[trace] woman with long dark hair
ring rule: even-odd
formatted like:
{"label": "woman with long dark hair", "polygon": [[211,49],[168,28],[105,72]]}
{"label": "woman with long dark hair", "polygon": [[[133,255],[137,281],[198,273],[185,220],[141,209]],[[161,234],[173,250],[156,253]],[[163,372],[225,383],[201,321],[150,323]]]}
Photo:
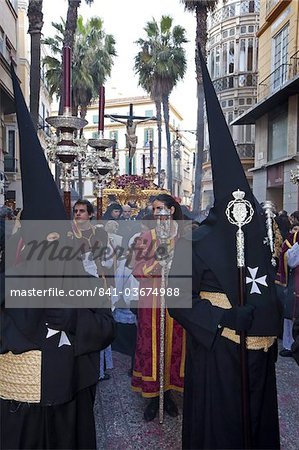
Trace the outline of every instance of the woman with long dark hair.
{"label": "woman with long dark hair", "polygon": [[[159,406],[159,365],[160,343],[160,310],[159,306],[162,268],[156,255],[156,251],[160,244],[155,227],[141,234],[138,248],[136,247],[131,263],[132,273],[140,282],[136,352],[132,380],[132,389],[141,393],[143,397],[150,399],[144,412],[144,420],[149,421],[155,419]],[[171,318],[166,309],[165,338],[165,358],[164,409],[171,416],[175,418],[178,414],[178,409],[170,394],[170,390],[183,391],[184,363],[184,349],[185,341],[183,328]],[[153,199],[153,216],[156,220],[161,208],[167,208],[171,216],[171,231],[168,248],[173,249],[178,236],[178,222],[182,217],[180,206],[169,194],[161,194]],[[146,296],[140,294],[147,292]]]}

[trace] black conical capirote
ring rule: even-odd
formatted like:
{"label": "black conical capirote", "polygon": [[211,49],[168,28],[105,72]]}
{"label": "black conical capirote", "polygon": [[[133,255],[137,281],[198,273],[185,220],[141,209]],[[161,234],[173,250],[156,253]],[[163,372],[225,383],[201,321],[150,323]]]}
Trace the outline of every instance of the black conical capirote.
{"label": "black conical capirote", "polygon": [[18,126],[19,132],[20,154],[20,162],[22,182],[23,206],[22,219],[29,220],[56,220],[67,219],[67,217],[63,203],[46,159],[35,129],[14,69],[13,64],[11,64],[11,74],[13,86]]}
{"label": "black conical capirote", "polygon": [[210,153],[212,170],[214,195],[215,206],[234,191],[238,189],[244,191],[251,196],[251,190],[248,182],[229,129],[219,102],[205,62],[201,51],[199,47],[198,54],[200,59],[204,90],[209,133]]}
{"label": "black conical capirote", "polygon": [[[246,301],[256,308],[254,321],[248,335],[255,336],[276,336],[280,326],[280,321],[274,281],[274,270],[270,263],[271,257],[269,246],[265,240],[266,232],[264,214],[252,192],[225,119],[205,62],[201,50],[197,49],[201,66],[209,132],[210,152],[214,194],[214,206],[211,210],[208,217],[194,234],[194,241],[198,241],[198,253],[212,271],[217,279],[222,290],[227,296],[232,306],[239,304],[240,296],[239,284],[240,274],[237,265],[236,232],[238,227],[229,223],[226,213],[227,205],[233,198],[233,192],[239,189],[245,193],[245,199],[249,201],[254,209],[254,213],[250,222],[243,226],[244,240],[246,282]],[[266,285],[261,283],[266,275]]]}

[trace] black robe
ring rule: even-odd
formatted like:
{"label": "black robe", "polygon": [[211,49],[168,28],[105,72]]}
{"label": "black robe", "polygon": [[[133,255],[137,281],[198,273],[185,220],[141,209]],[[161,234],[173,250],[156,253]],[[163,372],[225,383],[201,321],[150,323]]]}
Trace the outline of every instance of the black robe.
{"label": "black robe", "polygon": [[[1,399],[1,448],[31,448],[96,449],[93,409],[95,387],[99,377],[99,352],[110,345],[115,336],[115,324],[108,299],[99,298],[98,303],[102,308],[87,308],[56,309],[62,316],[70,314],[72,318],[70,328],[63,328],[71,345],[59,345],[61,333],[49,336],[48,329],[48,311],[44,308],[6,308],[3,300],[5,296],[4,283],[4,274],[1,274],[1,328],[0,353],[10,352],[20,354],[32,350],[40,350],[42,359],[41,372],[41,398],[39,403],[27,403]],[[74,290],[88,286],[91,290],[104,285],[102,278],[86,277],[81,262],[75,258],[70,262],[54,261],[53,266],[57,266],[57,273],[63,274],[68,273],[74,274],[74,278],[61,278],[61,285]],[[51,264],[47,261],[37,261],[30,261],[31,265],[40,269],[40,273]],[[12,268],[9,273],[16,277],[23,267],[20,263],[20,267]],[[36,278],[43,281],[44,286],[49,286],[54,282],[46,278]],[[28,286],[34,286],[35,279],[28,278]],[[78,299],[72,296],[75,306]],[[15,277],[16,283],[21,280]]]}
{"label": "black robe", "polygon": [[[220,282],[203,260],[200,243],[193,244],[192,264],[184,259],[183,268],[180,267],[182,250],[180,246],[192,245],[183,240],[178,243],[171,273],[180,273],[186,277],[192,275],[192,308],[183,308],[191,294],[187,291],[184,277],[170,277],[169,286],[180,289],[180,297],[168,299],[168,310],[171,316],[187,330],[187,346],[184,395],[183,434],[183,449],[239,449],[243,447],[241,401],[241,386],[239,345],[220,335],[221,331],[218,327],[224,310],[214,306],[207,300],[198,299],[200,291],[225,292]],[[262,350],[249,350],[248,354],[250,402],[253,448],[266,449],[279,449],[279,433],[275,369],[277,349],[273,344],[267,353]],[[273,327],[277,320],[274,312],[274,317],[269,317],[269,322],[273,322]],[[217,250],[214,254],[215,266],[219,262]]]}

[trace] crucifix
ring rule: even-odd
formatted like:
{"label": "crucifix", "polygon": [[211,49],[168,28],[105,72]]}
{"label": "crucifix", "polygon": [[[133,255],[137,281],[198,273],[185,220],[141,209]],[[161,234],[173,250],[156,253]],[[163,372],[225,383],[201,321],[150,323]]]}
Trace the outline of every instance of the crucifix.
{"label": "crucifix", "polygon": [[138,139],[136,135],[136,128],[139,123],[146,122],[152,120],[156,120],[155,116],[150,117],[142,116],[135,116],[133,113],[133,104],[129,104],[129,115],[111,115],[105,114],[105,116],[116,122],[118,122],[126,125],[126,146],[129,151],[129,175],[132,175],[132,160],[134,155],[136,151],[137,143]]}

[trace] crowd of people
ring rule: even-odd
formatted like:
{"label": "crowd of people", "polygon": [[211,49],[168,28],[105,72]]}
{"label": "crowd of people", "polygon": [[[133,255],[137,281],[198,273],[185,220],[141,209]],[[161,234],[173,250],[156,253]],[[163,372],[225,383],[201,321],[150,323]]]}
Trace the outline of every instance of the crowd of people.
{"label": "crowd of people", "polygon": [[[161,286],[161,263],[157,257],[157,249],[160,243],[157,233],[157,220],[161,209],[165,208],[170,211],[171,229],[168,245],[173,250],[171,265],[181,264],[182,244],[185,249],[189,242],[182,230],[193,230],[192,247],[193,263],[189,266],[192,280],[193,308],[184,308],[184,303],[190,295],[176,276],[168,284],[181,289],[178,309],[171,305],[166,311],[165,340],[165,354],[164,411],[173,418],[180,413],[171,394],[171,390],[185,392],[183,443],[185,448],[226,448],[225,443],[229,441],[232,448],[237,448],[240,441],[235,429],[233,440],[231,430],[224,422],[222,432],[217,434],[217,441],[212,431],[215,426],[219,427],[224,417],[222,409],[218,420],[215,415],[214,402],[227,406],[228,419],[237,427],[237,417],[232,421],[232,411],[238,416],[240,408],[240,395],[229,400],[230,384],[238,384],[238,334],[242,331],[248,332],[254,324],[255,307],[248,305],[243,307],[230,305],[221,277],[204,256],[200,233],[205,228],[207,219],[201,224],[192,218],[192,212],[181,206],[169,194],[160,194],[153,198],[141,221],[134,217],[130,206],[112,202],[104,214],[105,220],[95,221],[93,205],[87,200],[78,200],[73,207],[71,240],[76,240],[76,248],[80,248],[80,258],[84,272],[103,281],[104,290],[108,292],[110,307],[117,325],[117,332],[110,344],[98,352],[98,380],[110,380],[109,369],[113,368],[112,349],[131,355],[132,364],[128,369],[133,391],[140,393],[146,400],[143,418],[147,422],[156,418],[159,407],[159,381],[160,323],[159,295],[138,296],[147,289],[152,292]],[[266,448],[278,448],[278,425],[274,366],[276,359],[275,335],[282,338],[283,347],[279,354],[283,357],[294,357],[298,363],[299,345],[298,339],[299,295],[299,247],[298,243],[299,211],[295,212],[289,216],[283,211],[275,216],[273,226],[276,238],[281,235],[285,238],[276,255],[278,266],[276,277],[277,289],[283,311],[283,330],[281,334],[269,332],[269,337],[260,337],[261,343],[257,344],[255,339],[252,351],[248,343],[250,365],[261,368],[254,376],[255,391],[251,393],[257,410],[252,414],[267,418],[263,426],[256,416],[261,434],[254,437]],[[14,219],[15,215],[6,206],[0,209],[1,221]],[[65,327],[65,321],[58,321],[56,312],[48,315],[48,320],[53,320],[51,327],[61,329],[61,322]],[[209,421],[206,409],[207,395],[212,402]],[[20,225],[8,229],[11,234],[20,233]],[[227,381],[223,381],[223,373],[218,368],[225,364]],[[271,440],[268,435],[268,420],[272,423]],[[187,336],[187,364],[185,370],[186,332]],[[204,430],[198,432],[197,422],[203,424]],[[219,328],[225,338],[219,340]],[[198,436],[206,436],[202,442],[198,442]],[[184,273],[181,268],[176,268],[176,273]],[[263,391],[262,400],[257,394]],[[264,332],[259,329],[259,335],[264,336]],[[276,422],[276,433],[273,427]]]}

